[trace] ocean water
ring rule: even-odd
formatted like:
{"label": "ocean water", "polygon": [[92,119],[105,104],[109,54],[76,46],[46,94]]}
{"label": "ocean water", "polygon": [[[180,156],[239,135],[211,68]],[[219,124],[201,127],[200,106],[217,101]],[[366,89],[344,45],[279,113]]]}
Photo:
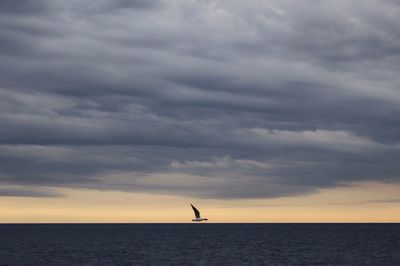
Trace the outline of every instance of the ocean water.
{"label": "ocean water", "polygon": [[0,225],[0,265],[392,265],[400,265],[400,224],[220,224],[202,223],[200,224],[51,224],[28,224],[18,225],[4,224]]}

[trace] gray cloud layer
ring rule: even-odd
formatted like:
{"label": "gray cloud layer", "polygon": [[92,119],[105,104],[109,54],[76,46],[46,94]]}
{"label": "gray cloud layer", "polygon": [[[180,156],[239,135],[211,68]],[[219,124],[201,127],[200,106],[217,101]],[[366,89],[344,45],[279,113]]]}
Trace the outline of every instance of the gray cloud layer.
{"label": "gray cloud layer", "polygon": [[[320,188],[337,186],[348,182],[368,180],[399,182],[400,136],[400,6],[396,1],[347,1],[205,1],[70,1],[0,1],[0,182],[2,186],[24,186],[37,190],[46,187],[80,187],[103,190],[137,191],[188,195],[196,197],[229,198],[273,197],[311,193]],[[4,188],[0,195],[9,195],[13,192]]]}

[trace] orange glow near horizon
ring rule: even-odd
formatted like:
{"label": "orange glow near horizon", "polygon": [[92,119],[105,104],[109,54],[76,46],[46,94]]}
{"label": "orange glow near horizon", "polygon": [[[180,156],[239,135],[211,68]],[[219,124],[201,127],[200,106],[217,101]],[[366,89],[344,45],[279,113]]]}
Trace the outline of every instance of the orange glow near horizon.
{"label": "orange glow near horizon", "polygon": [[7,223],[165,223],[190,223],[193,215],[190,205],[192,203],[198,207],[204,217],[209,218],[209,222],[222,223],[230,222],[259,223],[280,222],[284,223],[307,222],[400,222],[400,185],[368,182],[329,189],[323,189],[316,193],[309,195],[271,199],[222,200],[208,199],[197,199],[186,197],[154,194],[130,193],[111,191],[101,191],[77,189],[60,189],[59,192],[64,193],[65,197],[53,198],[3,197],[0,204],[0,223]]}

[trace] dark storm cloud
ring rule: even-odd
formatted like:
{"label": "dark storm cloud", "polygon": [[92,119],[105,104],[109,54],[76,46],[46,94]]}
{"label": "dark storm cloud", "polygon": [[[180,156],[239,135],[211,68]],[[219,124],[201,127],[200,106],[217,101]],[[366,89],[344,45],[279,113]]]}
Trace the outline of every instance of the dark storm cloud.
{"label": "dark storm cloud", "polygon": [[0,11],[2,14],[17,15],[30,15],[64,11],[68,10],[79,11],[79,10],[89,12],[110,11],[127,8],[134,9],[148,9],[159,8],[163,6],[161,2],[157,0],[117,0],[113,1],[103,0],[87,0],[75,1],[75,0],[59,2],[60,1],[32,0],[3,0],[0,4]]}
{"label": "dark storm cloud", "polygon": [[[93,189],[168,193],[210,198],[256,198],[298,195],[357,181],[398,182],[400,151],[400,68],[400,5],[393,1],[246,1],[122,1],[18,1],[3,1],[0,5],[0,178],[4,190],[3,195],[27,195],[44,187],[81,187]],[[26,191],[12,190],[9,186],[27,186]]]}
{"label": "dark storm cloud", "polygon": [[109,9],[113,9],[118,8],[116,9],[131,8],[147,9],[160,8],[164,6],[164,5],[161,1],[157,0],[133,0],[135,1],[129,0],[118,0],[116,1],[105,1],[104,5]]}
{"label": "dark storm cloud", "polygon": [[41,13],[47,9],[47,2],[45,1],[38,0],[24,1],[26,0],[21,1],[5,0],[0,2],[0,13],[4,14],[21,15],[30,14]]}

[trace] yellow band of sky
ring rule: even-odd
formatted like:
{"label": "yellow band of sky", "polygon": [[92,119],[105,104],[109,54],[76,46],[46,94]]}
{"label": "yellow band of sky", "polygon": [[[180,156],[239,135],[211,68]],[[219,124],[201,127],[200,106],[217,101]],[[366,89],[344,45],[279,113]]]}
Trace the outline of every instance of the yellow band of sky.
{"label": "yellow band of sky", "polygon": [[200,210],[203,216],[209,218],[209,222],[221,223],[230,222],[268,223],[275,222],[400,222],[400,184],[371,183],[353,184],[335,188],[321,190],[315,194],[293,197],[270,199],[223,200],[203,199],[165,195],[77,189],[59,189],[66,196],[53,198],[15,197],[2,197],[0,204],[0,223],[6,223],[109,223],[182,223],[191,222],[193,214],[189,203],[195,204]]}

